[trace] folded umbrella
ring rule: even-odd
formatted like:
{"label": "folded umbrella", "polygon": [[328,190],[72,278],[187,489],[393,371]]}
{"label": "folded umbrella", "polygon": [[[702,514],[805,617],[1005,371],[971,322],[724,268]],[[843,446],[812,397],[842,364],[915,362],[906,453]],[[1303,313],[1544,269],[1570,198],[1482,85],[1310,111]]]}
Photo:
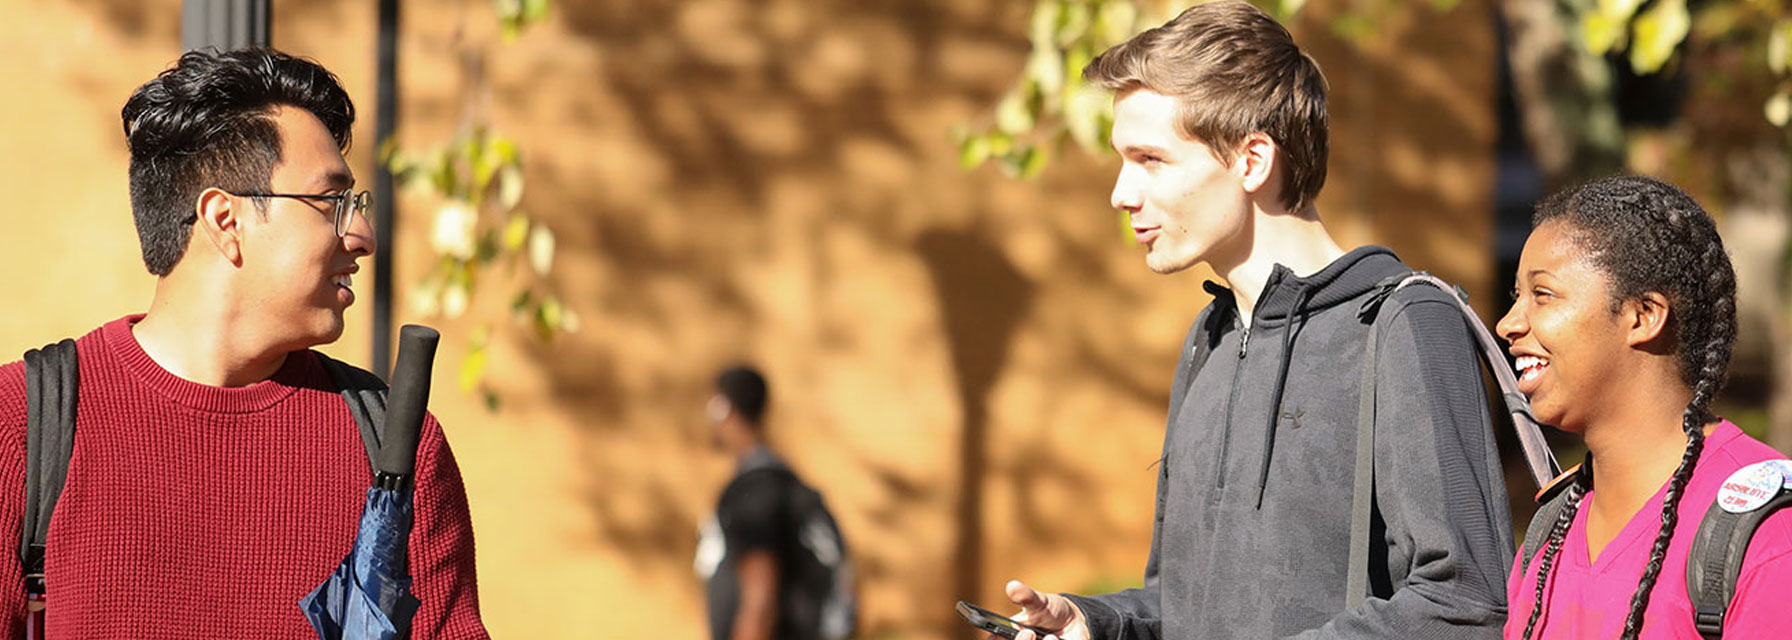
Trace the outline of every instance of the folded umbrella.
{"label": "folded umbrella", "polygon": [[327,579],[299,603],[321,640],[392,640],[406,637],[419,602],[410,592],[411,580],[408,571],[408,538],[413,524],[412,480],[419,432],[424,418],[433,359],[440,333],[419,325],[405,325],[401,330],[399,352],[387,401],[385,427],[376,462],[374,486],[369,488],[355,541],[344,560]]}

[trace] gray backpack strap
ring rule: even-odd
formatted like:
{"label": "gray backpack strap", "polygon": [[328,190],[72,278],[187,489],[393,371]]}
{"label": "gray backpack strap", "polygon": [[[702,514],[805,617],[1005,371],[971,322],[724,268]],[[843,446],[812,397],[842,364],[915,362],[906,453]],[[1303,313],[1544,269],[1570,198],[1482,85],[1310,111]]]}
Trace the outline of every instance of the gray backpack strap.
{"label": "gray backpack strap", "polygon": [[[1528,568],[1528,564],[1545,543],[1553,526],[1568,506],[1567,497],[1569,493],[1565,491],[1554,491],[1539,506],[1527,528],[1519,556],[1519,573],[1521,577]],[[1577,466],[1564,473],[1562,477],[1571,479],[1579,467]],[[1559,485],[1565,487],[1566,483]]]}
{"label": "gray backpack strap", "polygon": [[385,428],[387,384],[372,373],[346,364],[318,352],[317,356],[332,381],[340,390],[359,428],[369,461],[369,469],[375,476],[381,471],[378,467],[378,454]]}
{"label": "gray backpack strap", "polygon": [[1361,605],[1368,596],[1370,541],[1374,507],[1374,454],[1376,402],[1378,324],[1371,318],[1365,342],[1356,434],[1349,559],[1346,592],[1346,610],[1354,609]]}
{"label": "gray backpack strap", "polygon": [[1721,638],[1728,608],[1734,598],[1748,546],[1759,526],[1769,517],[1792,502],[1792,493],[1782,486],[1778,494],[1756,509],[1741,513],[1726,511],[1714,500],[1701,522],[1690,549],[1686,578],[1689,598],[1694,609],[1695,626],[1702,637],[1710,640]]}
{"label": "gray backpack strap", "polygon": [[1350,571],[1347,579],[1346,605],[1351,608],[1360,605],[1368,595],[1369,559],[1374,511],[1375,378],[1379,310],[1386,300],[1401,289],[1418,284],[1430,285],[1448,293],[1461,312],[1477,341],[1482,362],[1493,374],[1501,389],[1501,397],[1511,417],[1514,430],[1524,452],[1528,469],[1540,489],[1539,500],[1543,500],[1555,480],[1563,476],[1524,395],[1517,390],[1516,378],[1506,360],[1505,353],[1467,302],[1467,294],[1461,289],[1425,272],[1410,272],[1384,278],[1365,299],[1359,311],[1359,318],[1370,326],[1365,344],[1363,376],[1360,391],[1351,524]]}
{"label": "gray backpack strap", "polygon": [[1479,345],[1483,362],[1491,372],[1500,389],[1501,397],[1511,419],[1513,429],[1524,455],[1528,471],[1538,489],[1547,489],[1562,473],[1525,396],[1518,390],[1516,376],[1507,359],[1506,352],[1467,303],[1467,292],[1425,272],[1417,272],[1398,281],[1394,291],[1418,284],[1428,284],[1450,293],[1470,326]]}
{"label": "gray backpack strap", "polygon": [[64,486],[74,443],[77,396],[79,382],[76,344],[71,338],[27,352],[24,357],[27,400],[27,473],[25,485],[25,508],[21,526],[20,559],[28,594],[42,597],[45,592],[43,571],[48,529],[56,503]]}

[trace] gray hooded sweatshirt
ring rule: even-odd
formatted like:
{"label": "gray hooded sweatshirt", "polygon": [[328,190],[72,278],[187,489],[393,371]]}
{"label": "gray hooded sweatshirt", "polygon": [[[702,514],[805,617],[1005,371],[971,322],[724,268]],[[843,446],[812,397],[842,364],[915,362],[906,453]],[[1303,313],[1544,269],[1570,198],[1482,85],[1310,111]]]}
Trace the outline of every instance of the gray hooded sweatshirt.
{"label": "gray hooded sweatshirt", "polygon": [[[1070,596],[1084,613],[1097,639],[1436,638],[1498,638],[1506,615],[1504,584],[1515,554],[1505,491],[1471,329],[1447,293],[1430,286],[1407,287],[1384,300],[1370,326],[1358,314],[1382,280],[1411,271],[1386,248],[1370,246],[1353,251],[1304,279],[1277,265],[1245,331],[1228,289],[1207,283],[1216,300],[1196,320],[1179,365],[1158,477],[1153,543],[1143,588],[1096,596]],[[1374,501],[1368,600],[1354,609],[1345,610],[1355,443],[1365,342],[1372,325],[1378,333],[1375,404]],[[1212,350],[1199,371],[1188,371],[1202,324]]]}

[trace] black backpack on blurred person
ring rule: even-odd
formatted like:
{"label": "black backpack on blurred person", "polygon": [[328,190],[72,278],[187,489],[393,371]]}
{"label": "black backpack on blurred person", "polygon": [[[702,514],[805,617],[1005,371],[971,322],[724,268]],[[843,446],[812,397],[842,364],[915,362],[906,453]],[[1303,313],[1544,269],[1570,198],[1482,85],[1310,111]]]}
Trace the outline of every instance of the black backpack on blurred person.
{"label": "black backpack on blurred person", "polygon": [[772,474],[782,480],[787,488],[787,523],[797,543],[796,557],[785,562],[796,569],[779,595],[780,614],[790,620],[801,621],[802,627],[817,630],[816,636],[825,640],[839,640],[852,637],[857,633],[859,610],[856,586],[856,575],[847,544],[821,493],[801,480],[792,470],[782,464],[771,464],[746,471],[742,475],[753,473]]}

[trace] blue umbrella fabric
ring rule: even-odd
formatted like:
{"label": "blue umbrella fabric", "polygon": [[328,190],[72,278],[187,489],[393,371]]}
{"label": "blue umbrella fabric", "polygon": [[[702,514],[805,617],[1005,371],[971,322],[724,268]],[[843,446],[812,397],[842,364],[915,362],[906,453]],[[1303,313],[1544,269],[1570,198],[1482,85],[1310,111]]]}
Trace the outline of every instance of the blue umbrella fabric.
{"label": "blue umbrella fabric", "polygon": [[368,489],[359,529],[352,550],[328,579],[301,601],[301,606],[320,638],[331,640],[394,640],[405,637],[419,602],[410,592],[411,581],[407,569],[408,537],[412,524],[413,514],[410,488],[395,490],[373,487]]}
{"label": "blue umbrella fabric", "polygon": [[[369,488],[354,543],[344,560],[324,582],[298,603],[322,640],[398,640],[408,637],[409,626],[420,602],[411,592],[412,580],[408,572],[408,540],[414,520],[412,482],[419,434],[425,415],[433,358],[439,335],[435,330],[419,325],[405,325],[400,332],[398,357],[393,373],[393,383],[384,403],[384,429],[372,461],[375,472],[374,485]],[[380,422],[369,409],[381,404],[376,397],[367,403],[341,382],[356,420],[364,425]]]}

